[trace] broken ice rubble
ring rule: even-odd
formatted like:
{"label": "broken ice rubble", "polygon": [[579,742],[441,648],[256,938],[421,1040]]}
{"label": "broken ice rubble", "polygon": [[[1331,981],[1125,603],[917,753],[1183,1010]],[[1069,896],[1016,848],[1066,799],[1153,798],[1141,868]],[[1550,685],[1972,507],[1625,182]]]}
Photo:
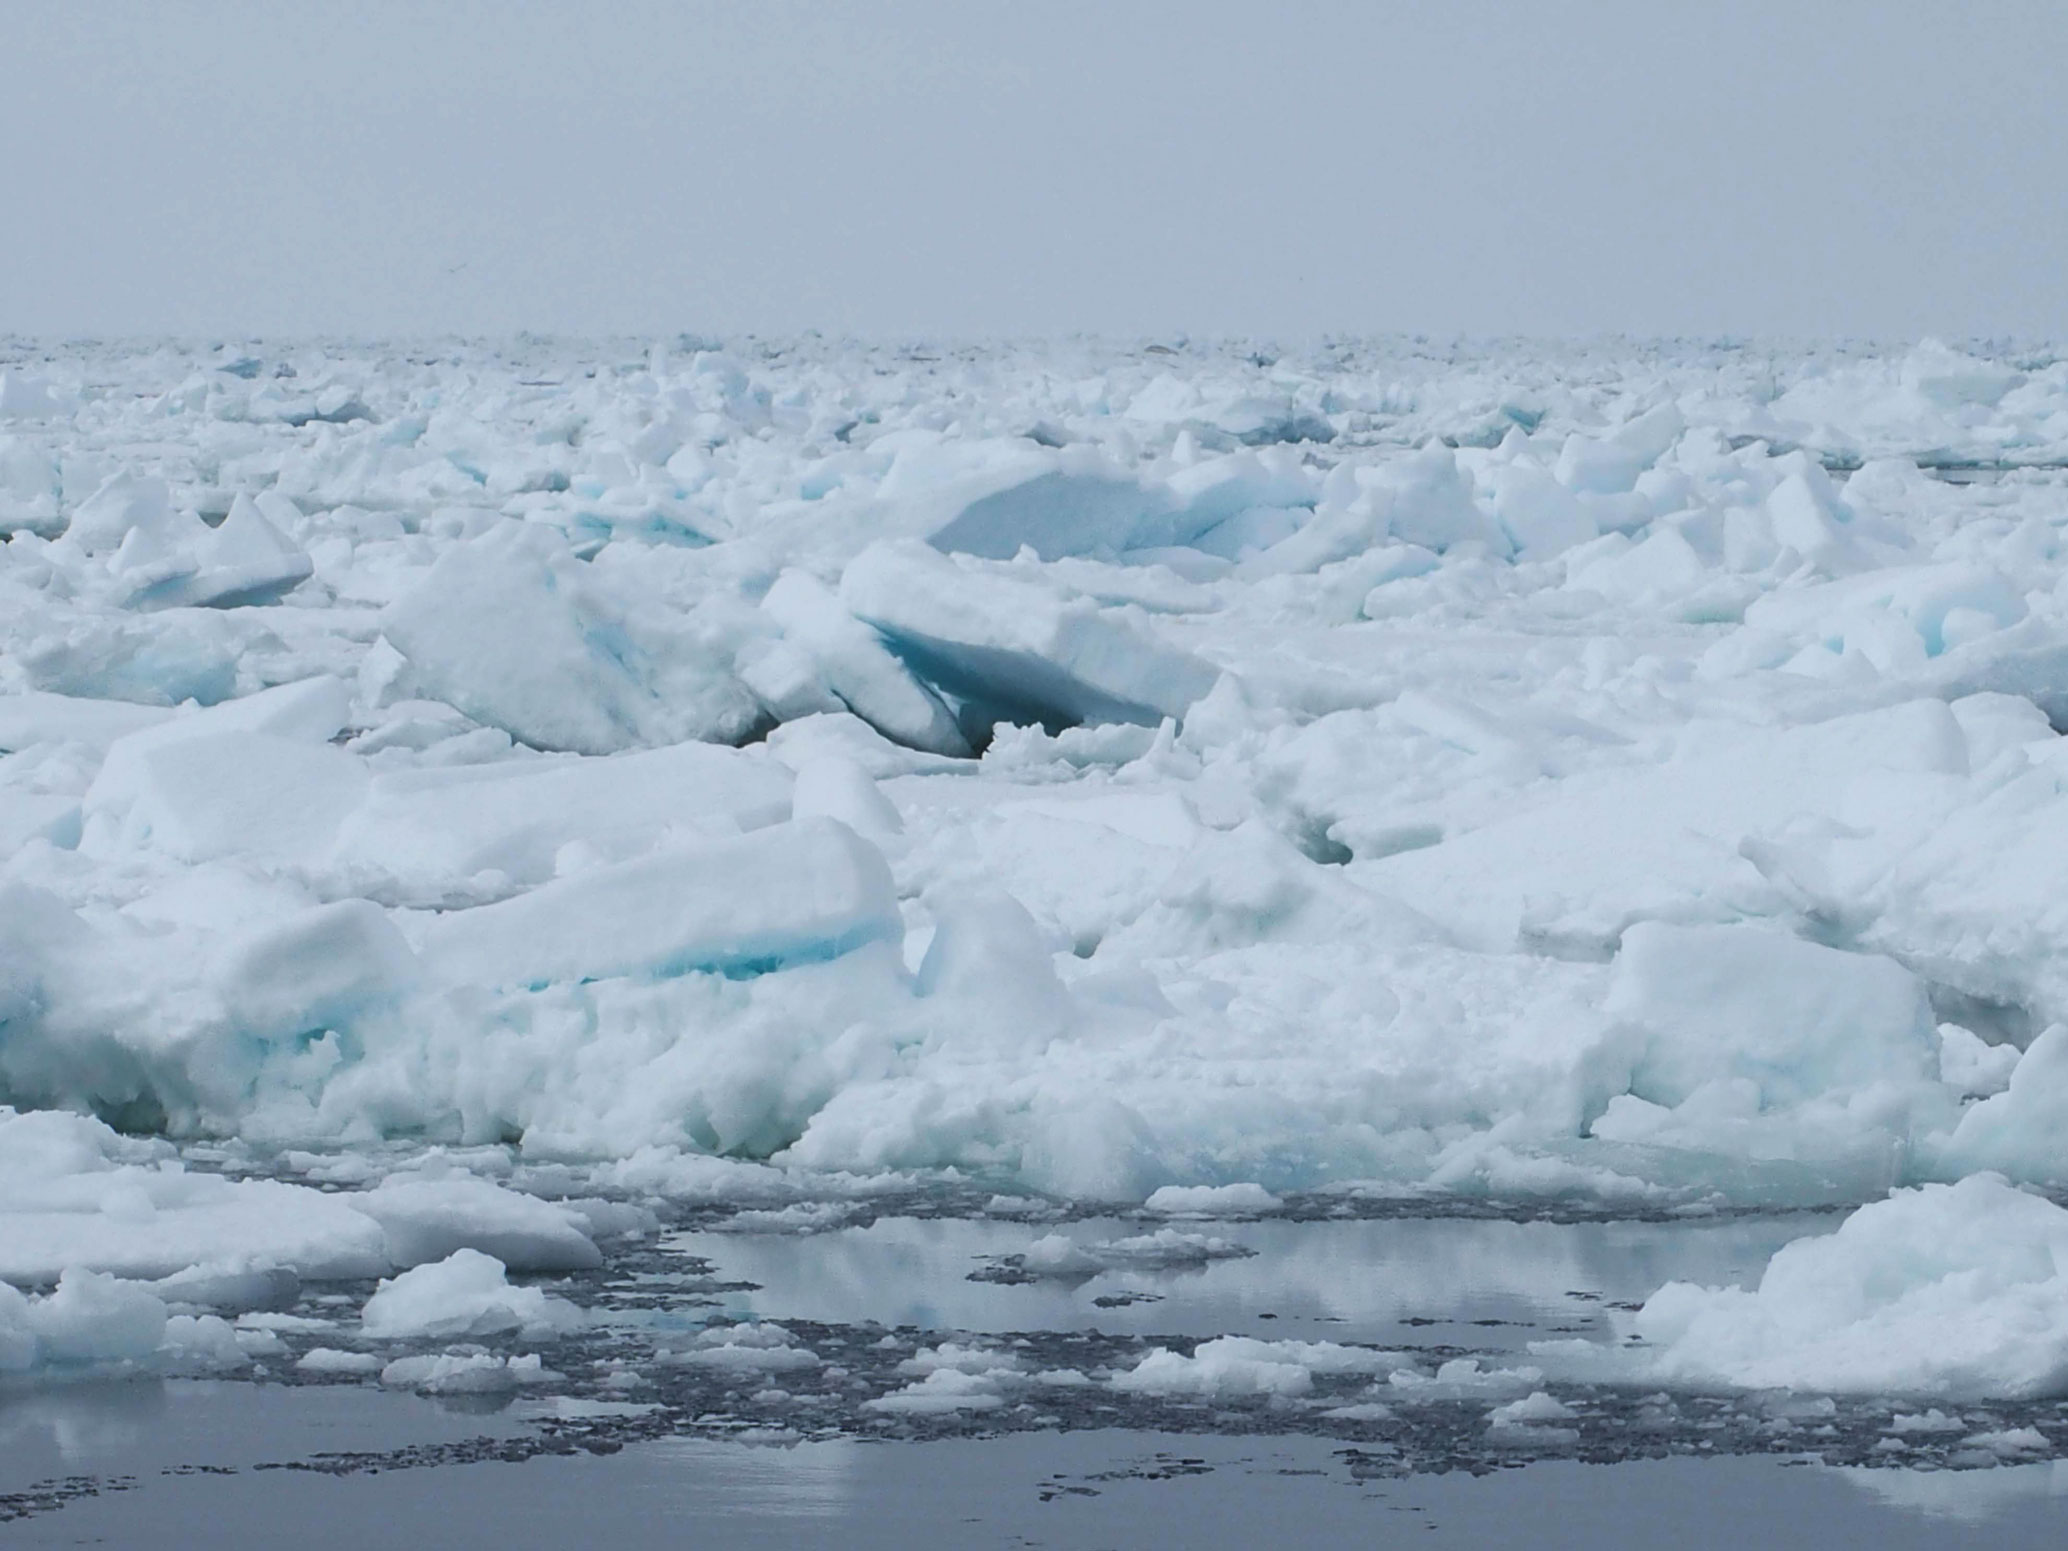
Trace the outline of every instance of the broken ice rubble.
{"label": "broken ice rubble", "polygon": [[[1671,1207],[1860,1202],[1989,1170],[2029,1187],[2068,1184],[2068,921],[2061,723],[2068,714],[2068,365],[2043,352],[1639,350],[1049,346],[918,358],[805,340],[704,351],[293,349],[294,379],[244,373],[233,353],[84,345],[5,365],[0,411],[0,1126],[0,1276],[91,1304],[67,1269],[149,1278],[247,1260],[313,1277],[386,1275],[463,1250],[572,1267],[595,1245],[571,1216],[493,1183],[403,1182],[338,1200],[301,1186],[173,1170],[141,1133],[273,1149],[471,1144],[650,1180],[953,1169],[1053,1195],[1240,1215],[1301,1192],[1364,1190]],[[41,1303],[8,1315],[14,1351],[52,1350]],[[1674,1340],[1689,1373],[1738,1371],[1692,1334]],[[106,1201],[149,1202],[119,1235],[86,1223]]]}

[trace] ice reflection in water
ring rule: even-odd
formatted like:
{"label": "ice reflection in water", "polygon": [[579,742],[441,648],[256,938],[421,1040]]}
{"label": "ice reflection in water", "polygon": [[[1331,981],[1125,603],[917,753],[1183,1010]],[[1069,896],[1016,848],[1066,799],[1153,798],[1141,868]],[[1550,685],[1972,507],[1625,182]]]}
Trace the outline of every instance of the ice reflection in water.
{"label": "ice reflection in water", "polygon": [[805,1447],[747,1447],[700,1438],[663,1438],[641,1448],[654,1466],[703,1478],[719,1478],[728,1513],[747,1518],[790,1519],[834,1519],[850,1511],[869,1465],[880,1458],[869,1444],[851,1439],[828,1440]]}
{"label": "ice reflection in water", "polygon": [[670,1246],[711,1262],[723,1278],[756,1283],[759,1290],[728,1295],[727,1314],[994,1332],[1079,1329],[1208,1336],[1231,1332],[1388,1345],[1449,1343],[1503,1351],[1552,1332],[1606,1334],[1603,1312],[1611,1304],[1640,1302],[1668,1280],[1754,1285],[1772,1253],[1790,1239],[1835,1228],[1837,1217],[1790,1214],[1665,1223],[1615,1222],[1573,1224],[1445,1219],[1182,1224],[1183,1229],[1230,1239],[1256,1252],[1252,1257],[1171,1270],[1111,1270],[1083,1280],[1048,1279],[1017,1285],[969,1280],[969,1274],[1018,1253],[1051,1231],[1086,1245],[1141,1234],[1137,1220],[1093,1219],[1053,1227],[996,1221],[892,1218],[808,1236],[693,1232],[672,1237]]}
{"label": "ice reflection in water", "polygon": [[1846,1468],[1834,1472],[1880,1503],[1934,1517],[1979,1524],[1998,1517],[2019,1504],[2047,1500],[2059,1506],[2068,1501],[2068,1459],[1980,1470],[1928,1471]]}

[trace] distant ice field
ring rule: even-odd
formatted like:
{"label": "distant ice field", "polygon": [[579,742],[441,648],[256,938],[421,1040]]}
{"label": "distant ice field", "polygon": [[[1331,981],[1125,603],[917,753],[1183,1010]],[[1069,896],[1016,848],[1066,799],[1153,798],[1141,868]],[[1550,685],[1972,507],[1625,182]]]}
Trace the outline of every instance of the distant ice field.
{"label": "distant ice field", "polygon": [[[869,1199],[926,1194],[967,1214],[1145,1208],[1170,1220],[1413,1209],[1652,1219],[1858,1207],[1841,1231],[1778,1248],[1757,1278],[1646,1289],[1632,1367],[1587,1382],[2038,1400],[2068,1387],[2068,1035],[2068,358],[1938,344],[1807,349],[1730,344],[891,347],[682,339],[659,344],[0,346],[0,1370],[34,1373],[261,1346],[206,1309],[249,1306],[264,1282],[354,1285],[371,1328],[429,1332],[476,1304],[561,1335],[566,1312],[505,1274],[582,1273],[683,1211],[750,1212],[811,1230]],[[1116,1275],[1160,1250],[1020,1249],[1028,1275]],[[519,1384],[504,1358],[422,1351],[421,1385]],[[1177,1351],[1142,1384],[1222,1384]],[[976,1390],[959,1368],[914,1402]]]}

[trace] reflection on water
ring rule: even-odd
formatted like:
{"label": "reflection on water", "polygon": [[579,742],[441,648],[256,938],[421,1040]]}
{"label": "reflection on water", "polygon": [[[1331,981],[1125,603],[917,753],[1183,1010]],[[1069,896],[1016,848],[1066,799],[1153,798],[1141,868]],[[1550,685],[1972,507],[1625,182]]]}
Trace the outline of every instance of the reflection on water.
{"label": "reflection on water", "polygon": [[359,1386],[295,1388],[240,1382],[137,1379],[129,1381],[71,1383],[26,1390],[0,1389],[0,1497],[54,1477],[152,1475],[169,1469],[242,1468],[254,1461],[330,1451],[389,1450],[420,1443],[509,1435],[521,1429],[515,1418],[472,1416],[416,1397]]}
{"label": "reflection on water", "polygon": [[[45,1438],[72,1427],[104,1480],[130,1477],[131,1489],[104,1492],[5,1526],[7,1545],[294,1547],[299,1551],[424,1544],[455,1551],[606,1545],[620,1551],[682,1546],[887,1551],[924,1547],[1033,1545],[1115,1551],[1250,1551],[1259,1544],[1586,1551],[1671,1545],[1678,1551],[1826,1551],[1839,1545],[1910,1551],[2061,1544],[2068,1529],[2068,1472],[2058,1465],[1937,1474],[1796,1468],[1785,1458],[1680,1459],[1594,1466],[1561,1461],[1478,1476],[1463,1472],[1403,1479],[1362,1472],[1356,1452],[1324,1438],[1091,1431],[900,1444],[837,1440],[780,1447],[686,1438],[629,1446],[622,1453],[339,1475],[251,1467],[332,1446],[370,1421],[391,1437],[443,1432],[453,1421],[424,1404],[368,1392],[226,1386],[166,1386],[160,1425],[134,1426],[141,1414],[112,1386],[83,1387],[54,1406],[8,1407],[6,1466],[28,1416]],[[188,1468],[203,1455],[218,1469]]]}
{"label": "reflection on water", "polygon": [[69,1472],[96,1469],[103,1460],[124,1456],[164,1425],[166,1411],[165,1386],[148,1382],[85,1383],[0,1395],[0,1480],[2,1491],[25,1469],[43,1461]]}
{"label": "reflection on water", "polygon": [[[888,1424],[856,1399],[907,1382],[895,1365],[918,1344],[1006,1335],[1048,1367],[1045,1339],[1091,1368],[1135,1360],[1147,1336],[1247,1335],[1500,1352],[1552,1334],[1612,1335],[1610,1316],[1673,1280],[1752,1284],[1780,1244],[1838,1223],[1816,1214],[1649,1223],[1277,1219],[1178,1226],[1244,1245],[1250,1255],[1171,1269],[1093,1269],[1102,1257],[1029,1248],[1051,1232],[1087,1248],[1143,1234],[1143,1222],[1112,1217],[1045,1226],[992,1219],[893,1218],[820,1232],[687,1231],[561,1286],[619,1312],[554,1355],[571,1389],[484,1417],[372,1387],[146,1381],[0,1390],[0,1519],[8,1544],[277,1545],[288,1525],[297,1551],[423,1542],[451,1551],[569,1545],[888,1548],[1035,1543],[1056,1547],[1252,1547],[1259,1543],[1567,1547],[1927,1547],[2068,1544],[2068,1462],[1975,1470],[1833,1469],[1815,1460],[1871,1461],[1888,1409],[1863,1402],[1797,1424],[1758,1397],[1655,1406],[1639,1395],[1571,1395],[1593,1448],[1507,1470],[1522,1458],[1482,1438],[1484,1405],[1406,1407],[1394,1421],[1325,1436],[1308,1410],[1231,1409],[1225,1430],[1206,1407],[1125,1410],[1092,1388],[1063,1431],[1038,1416],[1005,1436],[871,1442]],[[714,1314],[793,1321],[827,1356],[807,1377],[724,1376],[654,1358],[654,1331],[680,1343]],[[608,1437],[593,1458],[551,1420],[621,1416],[655,1424]],[[605,1386],[627,1353],[648,1365],[629,1392]],[[972,1434],[1017,1413],[1006,1409],[966,1418]],[[870,1322],[941,1332],[885,1338]],[[2052,1430],[2054,1411],[2019,1420]]]}
{"label": "reflection on water", "polygon": [[1265,1220],[1200,1228],[1256,1251],[1253,1257],[1167,1271],[1111,1270],[1081,1281],[1045,1279],[1012,1286],[968,1277],[1053,1231],[1087,1245],[1142,1232],[1141,1224],[1098,1218],[1052,1228],[986,1220],[898,1218],[807,1236],[683,1233],[670,1245],[712,1263],[723,1278],[757,1284],[758,1289],[726,1295],[731,1316],[998,1332],[1081,1329],[1185,1335],[1241,1333],[1399,1345],[1454,1339],[1478,1348],[1514,1349],[1549,1332],[1605,1334],[1604,1309],[1641,1300],[1671,1279],[1715,1285],[1755,1283],[1772,1253],[1790,1239],[1835,1228],[1835,1216],[1789,1215],[1671,1223],[1581,1223],[1438,1220],[1307,1222]]}
{"label": "reflection on water", "polygon": [[1833,1472],[1881,1503],[1938,1518],[1983,1523],[2018,1505],[2046,1501],[2058,1508],[2068,1508],[2068,1461],[2058,1461],[1975,1470],[1929,1472],[1848,1468]]}
{"label": "reflection on water", "polygon": [[723,1497],[727,1512],[745,1517],[832,1519],[850,1512],[880,1446],[845,1438],[795,1447],[744,1446],[698,1438],[663,1439],[642,1449],[648,1468],[673,1475],[677,1483],[708,1480]]}

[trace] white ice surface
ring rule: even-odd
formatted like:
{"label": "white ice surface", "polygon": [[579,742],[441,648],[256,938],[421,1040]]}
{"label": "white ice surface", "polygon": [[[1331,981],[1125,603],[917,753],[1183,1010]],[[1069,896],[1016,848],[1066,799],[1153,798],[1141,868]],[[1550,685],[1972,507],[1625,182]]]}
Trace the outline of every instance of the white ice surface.
{"label": "white ice surface", "polygon": [[2068,362],[1954,350],[1335,346],[1315,352],[1073,345],[918,355],[803,340],[724,353],[567,346],[273,349],[255,378],[218,352],[80,345],[0,366],[0,1104],[0,1277],[41,1290],[69,1267],[153,1278],[204,1266],[374,1277],[470,1248],[534,1269],[586,1264],[601,1218],[436,1169],[341,1193],[214,1173],[60,1111],[267,1156],[434,1145],[489,1149],[620,1187],[789,1209],[804,1195],[948,1167],[1053,1194],[1241,1217],[1297,1191],[1358,1189],[1646,1204],[1855,1202],[1988,1168],[2018,1183],[2068,1184],[2068,754]]}
{"label": "white ice surface", "polygon": [[463,1339],[520,1332],[538,1334],[568,1329],[580,1322],[574,1306],[533,1287],[511,1287],[502,1261],[474,1249],[461,1248],[439,1261],[422,1264],[380,1283],[361,1311],[361,1332],[370,1339]]}
{"label": "white ice surface", "polygon": [[1708,1288],[1673,1282],[1655,1293],[1628,1323],[1643,1346],[1578,1350],[1575,1343],[1537,1343],[1535,1351],[1632,1382],[1732,1389],[1905,1394],[1954,1400],[2027,1399],[2068,1393],[2068,1210],[2010,1187],[1999,1175],[1974,1174],[1952,1185],[1926,1185],[1859,1208],[1831,1234],[1798,1239],[1776,1252],[1755,1288]]}

